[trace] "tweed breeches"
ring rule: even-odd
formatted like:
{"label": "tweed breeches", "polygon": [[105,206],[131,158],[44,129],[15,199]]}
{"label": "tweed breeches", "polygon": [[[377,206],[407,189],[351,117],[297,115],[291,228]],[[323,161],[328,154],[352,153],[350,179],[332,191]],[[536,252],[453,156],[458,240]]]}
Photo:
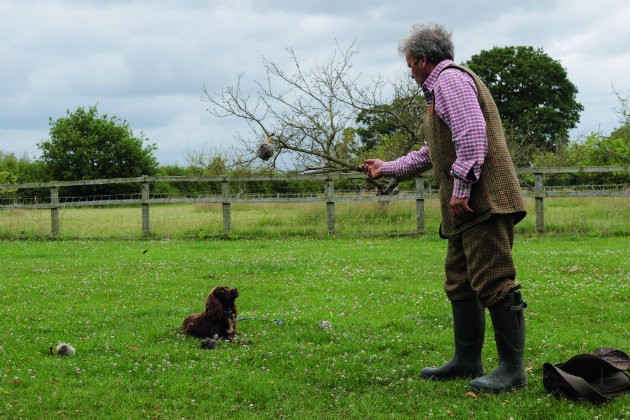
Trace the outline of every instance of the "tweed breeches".
{"label": "tweed breeches", "polygon": [[473,298],[477,297],[483,306],[490,307],[504,299],[509,294],[520,287],[515,280],[516,273],[512,257],[512,250],[514,231],[512,215],[493,215],[491,218],[449,238],[445,266],[446,278],[444,288],[449,300],[455,301]]}

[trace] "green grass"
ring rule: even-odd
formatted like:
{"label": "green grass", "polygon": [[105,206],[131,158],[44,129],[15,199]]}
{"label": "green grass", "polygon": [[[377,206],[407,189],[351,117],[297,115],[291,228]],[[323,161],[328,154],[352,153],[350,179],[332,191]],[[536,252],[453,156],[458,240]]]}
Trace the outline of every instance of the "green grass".
{"label": "green grass", "polygon": [[[496,395],[468,395],[467,381],[433,382],[418,379],[422,366],[440,364],[452,355],[452,329],[449,305],[442,290],[444,242],[431,235],[418,238],[351,238],[315,239],[118,241],[114,240],[0,241],[0,321],[3,333],[0,349],[0,418],[370,418],[556,418],[621,419],[630,417],[630,394],[602,407],[550,397],[542,386],[542,363],[561,362],[578,353],[591,351],[596,347],[614,346],[630,352],[630,334],[628,330],[630,283],[629,243],[627,237],[532,237],[517,235],[514,253],[524,297],[530,303],[526,313],[528,335],[525,359],[530,384],[522,390]],[[198,340],[182,335],[179,328],[185,315],[202,310],[205,295],[218,283],[240,288],[239,316],[258,319],[238,322],[239,338],[212,351],[201,351]],[[48,347],[64,340],[77,348],[75,357],[48,356]],[[490,323],[482,360],[489,371],[497,364]],[[322,319],[333,323],[327,331],[317,326]]]}

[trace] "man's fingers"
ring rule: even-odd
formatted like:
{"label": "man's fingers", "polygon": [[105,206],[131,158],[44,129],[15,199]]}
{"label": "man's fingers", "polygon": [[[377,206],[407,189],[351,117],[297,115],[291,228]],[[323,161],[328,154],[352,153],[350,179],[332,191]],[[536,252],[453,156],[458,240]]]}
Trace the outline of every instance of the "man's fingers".
{"label": "man's fingers", "polygon": [[454,219],[464,222],[471,220],[474,216],[474,212],[468,205],[468,199],[463,199],[453,198],[451,201],[451,214]]}

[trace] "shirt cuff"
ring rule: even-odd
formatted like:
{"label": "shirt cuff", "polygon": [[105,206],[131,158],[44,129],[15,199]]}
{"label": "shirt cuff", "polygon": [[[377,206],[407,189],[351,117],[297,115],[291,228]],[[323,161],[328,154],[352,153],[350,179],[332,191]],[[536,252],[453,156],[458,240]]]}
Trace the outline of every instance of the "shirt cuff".
{"label": "shirt cuff", "polygon": [[[451,175],[454,179],[458,179],[471,182],[477,182],[480,176],[480,165],[477,161],[473,160],[463,161],[465,160],[456,160],[453,165],[451,169]],[[483,163],[483,158],[481,162]]]}
{"label": "shirt cuff", "polygon": [[454,186],[452,196],[458,198],[470,198],[470,194],[472,187],[473,182],[469,181],[465,181],[455,177],[454,182]]}
{"label": "shirt cuff", "polygon": [[384,162],[381,166],[381,174],[385,176],[396,176],[396,167],[395,162],[391,161],[389,162]]}

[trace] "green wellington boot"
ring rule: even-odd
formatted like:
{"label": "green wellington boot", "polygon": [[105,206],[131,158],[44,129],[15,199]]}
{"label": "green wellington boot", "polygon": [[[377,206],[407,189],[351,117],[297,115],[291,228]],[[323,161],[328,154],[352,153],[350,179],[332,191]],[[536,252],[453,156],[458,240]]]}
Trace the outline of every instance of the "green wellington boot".
{"label": "green wellington boot", "polygon": [[472,380],[470,386],[474,391],[489,392],[500,392],[520,387],[526,385],[527,379],[524,364],[525,332],[524,308],[528,306],[522,299],[520,292],[514,292],[509,295],[501,302],[489,308],[495,334],[496,345],[499,357],[499,365],[496,370],[487,375]]}
{"label": "green wellington boot", "polygon": [[446,380],[460,378],[474,378],[483,375],[483,368],[481,360],[481,351],[483,346],[485,330],[485,310],[476,298],[467,300],[451,302],[453,315],[455,351],[452,359],[441,367],[436,368],[426,367],[421,370],[421,378],[426,379]]}

